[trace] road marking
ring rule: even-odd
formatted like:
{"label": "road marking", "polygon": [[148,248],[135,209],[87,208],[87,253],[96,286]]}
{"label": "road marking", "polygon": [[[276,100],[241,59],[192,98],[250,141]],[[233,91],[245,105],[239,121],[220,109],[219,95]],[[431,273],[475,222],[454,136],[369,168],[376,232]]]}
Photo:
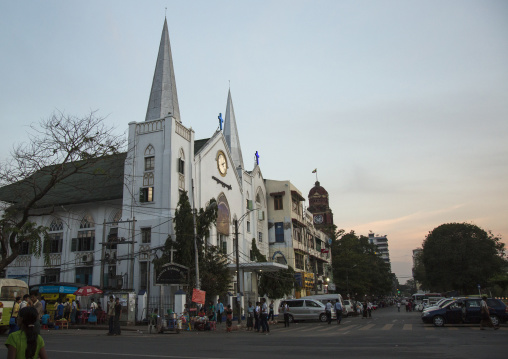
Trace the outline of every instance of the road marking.
{"label": "road marking", "polygon": [[326,327],[322,329],[317,330],[320,332],[327,331],[331,330],[330,329],[330,327],[326,328]]}
{"label": "road marking", "polygon": [[60,353],[79,354],[103,355],[112,356],[125,356],[143,358],[143,357],[156,358],[170,358],[193,359],[222,359],[224,358],[210,357],[206,357],[184,356],[160,355],[142,354],[138,354],[126,353],[128,354],[105,352],[95,352],[73,351],[51,350],[45,350],[48,352]]}
{"label": "road marking", "polygon": [[412,324],[404,324],[404,325],[402,329],[403,330],[412,330]]}
{"label": "road marking", "polygon": [[356,327],[358,327],[358,325],[348,325],[350,326],[346,326],[342,328],[339,328],[338,331],[343,331],[355,328]]}
{"label": "road marking", "polygon": [[381,329],[382,330],[389,330],[395,325],[393,324],[388,324],[384,325]]}
{"label": "road marking", "polygon": [[375,326],[375,324],[369,324],[367,325],[366,325],[359,329],[360,330],[368,330]]}

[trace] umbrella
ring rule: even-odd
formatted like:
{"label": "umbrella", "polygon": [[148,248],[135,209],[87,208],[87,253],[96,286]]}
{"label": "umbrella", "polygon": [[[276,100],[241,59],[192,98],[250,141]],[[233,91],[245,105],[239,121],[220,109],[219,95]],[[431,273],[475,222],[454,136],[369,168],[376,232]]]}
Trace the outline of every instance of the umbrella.
{"label": "umbrella", "polygon": [[75,293],[74,291],[74,295],[79,296],[88,296],[96,294],[101,294],[104,292],[103,291],[95,287],[91,286],[86,286],[79,288]]}

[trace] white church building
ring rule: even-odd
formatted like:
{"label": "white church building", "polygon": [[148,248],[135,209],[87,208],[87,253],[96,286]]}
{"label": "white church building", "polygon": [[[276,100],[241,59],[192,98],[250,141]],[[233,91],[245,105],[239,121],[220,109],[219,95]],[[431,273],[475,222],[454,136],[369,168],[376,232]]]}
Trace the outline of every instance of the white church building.
{"label": "white church building", "polygon": [[[45,266],[43,258],[34,258],[27,252],[19,256],[6,270],[6,277],[27,277],[30,285],[49,283],[74,283],[89,284],[110,290],[171,295],[182,287],[178,285],[156,286],[153,282],[153,260],[158,248],[164,245],[168,235],[174,236],[174,218],[181,191],[187,191],[192,206],[198,209],[207,207],[211,198],[217,199],[219,211],[218,225],[212,228],[207,244],[219,246],[227,253],[233,280],[230,291],[232,295],[236,295],[238,277],[244,301],[257,299],[257,272],[277,270],[288,266],[277,263],[251,263],[249,256],[253,237],[261,253],[269,257],[267,206],[267,195],[262,173],[253,153],[248,164],[244,163],[231,94],[228,92],[223,127],[204,139],[196,139],[194,130],[181,118],[167,24],[165,20],[160,44],[147,111],[145,120],[129,122],[127,153],[102,159],[98,165],[113,176],[95,176],[74,178],[81,183],[79,192],[70,184],[64,185],[43,201],[42,205],[55,207],[53,214],[34,218],[35,223],[49,227],[51,239],[50,253],[51,267]],[[234,243],[234,221],[239,219],[239,276],[236,275],[236,247]],[[6,200],[6,190],[0,190],[0,200]]]}

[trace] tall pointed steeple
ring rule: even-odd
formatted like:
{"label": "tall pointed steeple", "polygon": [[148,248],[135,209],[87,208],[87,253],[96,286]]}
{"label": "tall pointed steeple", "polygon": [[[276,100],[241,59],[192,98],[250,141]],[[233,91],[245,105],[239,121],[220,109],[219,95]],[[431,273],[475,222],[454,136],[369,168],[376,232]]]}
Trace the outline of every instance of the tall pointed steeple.
{"label": "tall pointed steeple", "polygon": [[231,95],[231,91],[229,89],[228,94],[227,104],[224,123],[224,131],[223,131],[233,159],[235,168],[240,166],[243,170],[244,166],[242,154],[238,133],[234,111]]}
{"label": "tall pointed steeple", "polygon": [[169,113],[181,123],[178,101],[177,93],[170,42],[167,24],[167,20],[165,19],[162,33],[158,55],[152,85],[145,122],[166,117]]}

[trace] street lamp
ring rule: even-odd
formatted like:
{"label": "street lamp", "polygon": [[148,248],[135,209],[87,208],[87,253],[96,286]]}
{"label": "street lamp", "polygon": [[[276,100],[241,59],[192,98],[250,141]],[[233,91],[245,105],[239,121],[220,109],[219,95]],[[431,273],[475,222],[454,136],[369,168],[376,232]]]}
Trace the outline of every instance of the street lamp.
{"label": "street lamp", "polygon": [[235,231],[236,253],[236,266],[237,280],[238,294],[237,298],[238,320],[238,324],[241,324],[241,314],[240,295],[242,286],[241,285],[241,277],[239,267],[239,250],[238,227],[241,222],[245,219],[247,215],[254,211],[260,210],[262,208],[257,208],[248,211],[244,214],[237,220],[235,220]]}

